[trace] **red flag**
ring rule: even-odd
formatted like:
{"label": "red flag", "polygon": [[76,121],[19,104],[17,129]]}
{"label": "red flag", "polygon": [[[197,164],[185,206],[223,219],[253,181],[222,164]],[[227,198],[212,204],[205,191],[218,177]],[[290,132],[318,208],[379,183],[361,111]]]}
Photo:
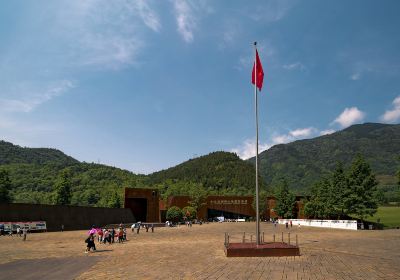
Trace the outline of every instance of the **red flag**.
{"label": "red flag", "polygon": [[257,71],[256,76],[257,87],[261,92],[261,90],[263,83],[264,74],[261,62],[259,58],[258,52],[256,49],[256,62],[255,60],[256,66],[255,64],[253,65],[252,76],[252,84],[255,84],[255,67]]}

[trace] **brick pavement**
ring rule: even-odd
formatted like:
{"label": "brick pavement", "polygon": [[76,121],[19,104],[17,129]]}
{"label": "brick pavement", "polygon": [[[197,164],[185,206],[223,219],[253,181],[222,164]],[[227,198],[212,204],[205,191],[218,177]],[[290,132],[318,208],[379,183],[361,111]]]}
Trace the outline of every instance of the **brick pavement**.
{"label": "brick pavement", "polygon": [[[157,228],[154,233],[142,231],[138,234],[129,233],[128,237],[129,241],[123,244],[98,245],[99,252],[89,254],[86,258],[99,257],[97,262],[78,277],[78,279],[225,279],[386,279],[400,279],[400,230],[370,231],[353,231],[298,227],[290,229],[293,238],[298,233],[301,257],[257,258],[226,258],[223,251],[224,233],[254,232],[255,223],[215,223],[213,224],[195,225],[191,228],[184,227],[174,228]],[[3,254],[0,264],[20,259],[33,259],[55,257],[72,257],[83,256],[85,231],[70,232],[33,234],[28,235],[28,241],[24,243],[16,237],[0,237],[0,244]],[[287,229],[280,227],[274,229],[270,224],[261,224],[261,231],[265,231],[265,240],[272,239],[272,233],[279,234]]]}

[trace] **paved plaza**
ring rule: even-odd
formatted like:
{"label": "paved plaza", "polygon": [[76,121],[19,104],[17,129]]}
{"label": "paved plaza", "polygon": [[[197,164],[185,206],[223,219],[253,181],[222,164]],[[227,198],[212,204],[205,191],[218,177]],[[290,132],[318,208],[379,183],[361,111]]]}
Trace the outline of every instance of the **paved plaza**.
{"label": "paved plaza", "polygon": [[[400,230],[370,231],[357,231],[296,227],[289,229],[293,242],[297,233],[301,252],[301,257],[249,258],[225,258],[223,245],[225,232],[230,232],[232,236],[242,236],[243,232],[252,233],[255,229],[255,223],[211,223],[190,227],[156,228],[154,233],[141,230],[139,234],[128,232],[128,241],[122,244],[103,245],[96,243],[97,252],[84,254],[86,231],[73,231],[29,234],[27,241],[23,242],[21,238],[5,236],[0,237],[1,256],[0,261],[0,279],[84,279],[400,279]],[[265,233],[265,241],[271,241],[274,233],[281,238],[281,232],[285,232],[285,239],[288,231],[284,226],[279,226],[275,229],[271,224],[261,223],[261,231]]]}

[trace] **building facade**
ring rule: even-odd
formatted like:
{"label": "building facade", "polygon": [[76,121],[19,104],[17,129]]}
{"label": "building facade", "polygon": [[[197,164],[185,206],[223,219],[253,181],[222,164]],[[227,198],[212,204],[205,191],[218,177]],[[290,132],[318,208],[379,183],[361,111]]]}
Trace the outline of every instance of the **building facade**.
{"label": "building facade", "polygon": [[[149,222],[165,222],[166,218],[166,212],[169,207],[175,206],[182,208],[190,205],[190,196],[170,196],[167,200],[162,200],[159,194],[158,190],[150,189],[125,188],[125,192],[124,207],[131,209],[136,221]],[[207,220],[222,216],[228,219],[236,219],[240,218],[245,219],[254,218],[256,214],[253,208],[253,196],[213,196],[206,197],[204,202],[198,211],[197,215],[199,219]],[[277,218],[274,208],[276,204],[276,199],[271,196],[266,198],[265,203],[265,211],[259,215],[263,219]],[[293,217],[298,218],[304,218],[302,197],[296,196],[296,204],[293,211]]]}

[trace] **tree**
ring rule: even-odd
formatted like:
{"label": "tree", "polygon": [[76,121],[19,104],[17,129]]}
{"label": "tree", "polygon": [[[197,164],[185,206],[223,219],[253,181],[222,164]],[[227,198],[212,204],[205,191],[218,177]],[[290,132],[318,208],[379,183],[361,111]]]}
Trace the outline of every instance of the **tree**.
{"label": "tree", "polygon": [[312,194],[310,199],[305,205],[305,212],[306,216],[314,218],[327,218],[331,215],[333,210],[332,205],[332,197],[331,186],[329,180],[325,178],[315,184],[312,188],[311,192]]}
{"label": "tree", "polygon": [[9,190],[11,189],[11,182],[9,178],[9,173],[5,170],[0,170],[0,202],[11,202],[11,198],[9,194]]}
{"label": "tree", "polygon": [[372,172],[369,164],[360,155],[355,158],[352,164],[348,176],[348,187],[344,193],[344,205],[346,213],[350,215],[352,214],[359,218],[363,221],[367,216],[371,216],[377,211],[378,205],[376,199],[377,183],[375,176]]}
{"label": "tree", "polygon": [[60,174],[55,184],[55,191],[54,200],[55,204],[60,205],[69,205],[71,201],[71,175],[69,170],[65,169],[60,173]]}
{"label": "tree", "polygon": [[347,184],[347,180],[346,176],[342,162],[337,162],[335,170],[332,176],[331,183],[331,199],[330,197],[331,206],[333,211],[331,213],[335,218],[339,218],[344,216],[344,211],[345,207],[344,202],[344,198],[345,192],[348,187]]}
{"label": "tree", "polygon": [[197,212],[194,207],[190,206],[187,206],[182,209],[182,216],[187,218],[188,220],[192,220],[196,218],[197,216]]}
{"label": "tree", "polygon": [[122,203],[121,202],[121,198],[119,193],[118,190],[114,190],[111,195],[110,199],[108,200],[108,204],[107,206],[111,208],[121,208]]}
{"label": "tree", "polygon": [[293,211],[295,204],[295,196],[289,189],[288,184],[286,180],[282,180],[278,188],[275,195],[276,199],[276,202],[275,211],[279,217],[285,218],[289,218],[293,217]]}
{"label": "tree", "polygon": [[206,205],[206,202],[205,201],[208,195],[206,190],[199,184],[195,184],[190,188],[189,193],[190,199],[189,204],[192,208],[193,207],[196,212],[197,213],[200,209],[202,206]]}
{"label": "tree", "polygon": [[182,211],[179,207],[175,206],[172,206],[167,210],[166,217],[167,220],[175,222],[178,222],[182,220]]}

